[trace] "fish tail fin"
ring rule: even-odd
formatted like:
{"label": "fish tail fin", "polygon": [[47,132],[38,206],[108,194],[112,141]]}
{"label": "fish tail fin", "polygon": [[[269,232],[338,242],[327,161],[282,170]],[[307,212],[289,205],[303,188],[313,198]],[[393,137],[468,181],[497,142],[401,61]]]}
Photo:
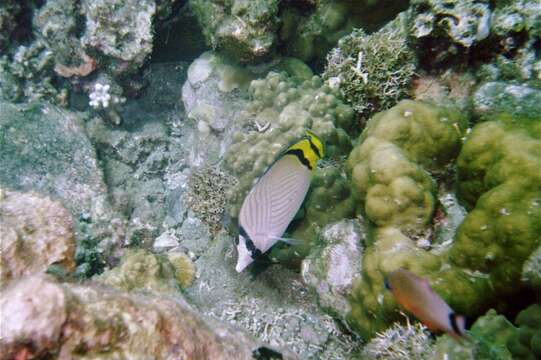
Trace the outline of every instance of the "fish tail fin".
{"label": "fish tail fin", "polygon": [[449,315],[449,319],[451,326],[452,330],[453,330],[451,334],[455,339],[460,340],[464,337],[466,328],[465,329],[466,323],[466,318],[462,315],[457,315],[456,313],[452,312]]}
{"label": "fish tail fin", "polygon": [[298,245],[303,243],[303,241],[298,239],[281,237],[277,236],[260,233],[257,233],[256,236],[265,236],[270,239],[278,241],[281,241],[290,245]]}
{"label": "fish tail fin", "polygon": [[269,236],[269,238],[276,240],[281,241],[290,245],[297,245],[302,244],[302,240],[291,238],[278,237],[274,236]]}

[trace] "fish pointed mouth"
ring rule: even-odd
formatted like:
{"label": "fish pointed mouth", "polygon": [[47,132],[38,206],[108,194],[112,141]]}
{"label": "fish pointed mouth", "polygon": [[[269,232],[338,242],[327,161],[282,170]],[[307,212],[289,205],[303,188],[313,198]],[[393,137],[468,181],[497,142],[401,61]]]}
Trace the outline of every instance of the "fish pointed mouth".
{"label": "fish pointed mouth", "polygon": [[239,237],[239,242],[237,246],[238,258],[237,264],[235,269],[239,273],[243,271],[247,266],[253,262],[253,260],[250,253],[247,249],[246,246],[246,242],[245,238],[241,235]]}

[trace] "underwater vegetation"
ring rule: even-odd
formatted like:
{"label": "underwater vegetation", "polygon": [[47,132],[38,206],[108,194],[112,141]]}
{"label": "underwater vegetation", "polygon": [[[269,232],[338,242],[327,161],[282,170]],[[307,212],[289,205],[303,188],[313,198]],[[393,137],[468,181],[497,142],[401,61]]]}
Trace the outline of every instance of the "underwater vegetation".
{"label": "underwater vegetation", "polygon": [[[5,0],[0,3],[0,297],[1,359],[59,358],[316,359],[533,359],[541,357],[541,5],[540,0],[337,0],[142,0],[59,0],[25,1]],[[473,324],[464,328],[463,315]]]}

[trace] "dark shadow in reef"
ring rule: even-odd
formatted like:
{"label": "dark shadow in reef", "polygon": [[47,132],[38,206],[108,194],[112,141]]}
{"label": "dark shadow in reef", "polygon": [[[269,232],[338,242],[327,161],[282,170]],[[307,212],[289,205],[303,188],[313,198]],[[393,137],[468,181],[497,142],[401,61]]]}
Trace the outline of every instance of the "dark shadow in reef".
{"label": "dark shadow in reef", "polygon": [[205,43],[202,31],[189,5],[184,1],[180,1],[177,6],[173,9],[171,16],[163,21],[160,27],[156,29],[156,33],[151,61],[153,63],[186,61],[191,62],[204,52],[211,49]]}

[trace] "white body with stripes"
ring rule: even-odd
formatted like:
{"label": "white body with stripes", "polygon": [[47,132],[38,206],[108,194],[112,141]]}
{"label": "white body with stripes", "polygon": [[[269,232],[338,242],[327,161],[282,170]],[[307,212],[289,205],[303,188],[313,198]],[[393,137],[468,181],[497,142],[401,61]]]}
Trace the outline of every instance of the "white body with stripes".
{"label": "white body with stripes", "polygon": [[241,272],[251,263],[259,252],[264,253],[273,246],[284,233],[300,208],[310,186],[312,171],[294,155],[286,154],[274,163],[270,169],[259,179],[245,199],[239,214],[239,228],[243,229],[248,238],[241,233],[237,247],[239,256],[236,268],[237,272]]}

